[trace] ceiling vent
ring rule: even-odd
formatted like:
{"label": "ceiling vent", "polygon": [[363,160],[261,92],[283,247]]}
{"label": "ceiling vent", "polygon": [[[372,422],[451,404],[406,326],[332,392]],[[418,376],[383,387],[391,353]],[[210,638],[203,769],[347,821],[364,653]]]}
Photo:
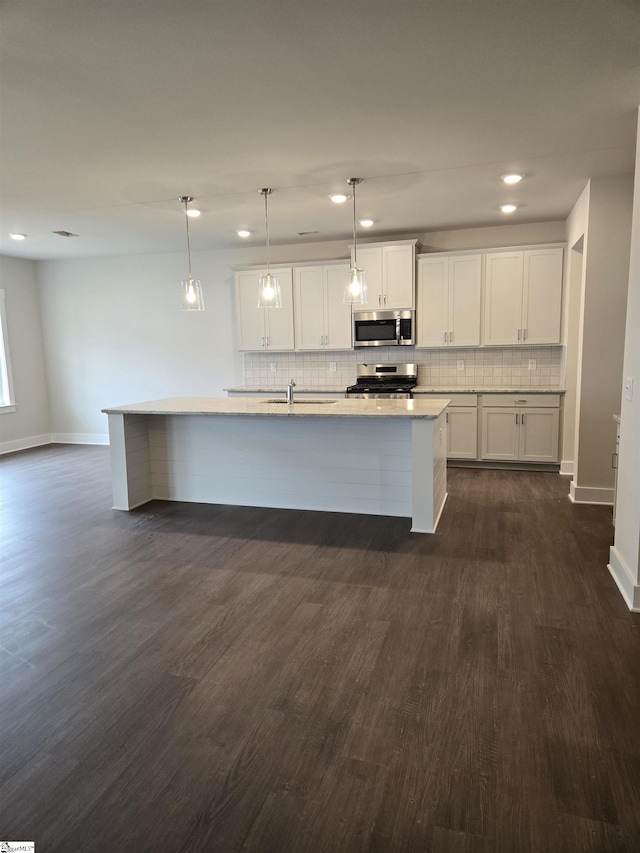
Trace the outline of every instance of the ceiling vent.
{"label": "ceiling vent", "polygon": [[59,230],[51,232],[62,237],[78,237],[79,235],[69,232],[65,230]]}

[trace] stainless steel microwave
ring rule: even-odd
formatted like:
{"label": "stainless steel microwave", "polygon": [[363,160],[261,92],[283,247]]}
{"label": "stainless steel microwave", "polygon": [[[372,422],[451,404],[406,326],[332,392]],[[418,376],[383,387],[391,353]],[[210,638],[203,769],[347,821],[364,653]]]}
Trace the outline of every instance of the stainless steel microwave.
{"label": "stainless steel microwave", "polygon": [[353,344],[355,348],[361,347],[384,346],[415,345],[415,311],[411,310],[394,311],[390,310],[371,312],[358,312],[353,314]]}

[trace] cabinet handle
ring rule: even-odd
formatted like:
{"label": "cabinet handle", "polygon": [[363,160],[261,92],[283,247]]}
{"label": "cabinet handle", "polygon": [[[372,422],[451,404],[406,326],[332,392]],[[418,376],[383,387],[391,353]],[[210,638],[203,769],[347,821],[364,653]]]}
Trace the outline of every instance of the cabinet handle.
{"label": "cabinet handle", "polygon": [[443,342],[446,343],[447,341],[447,332],[444,332],[443,335]]}
{"label": "cabinet handle", "polygon": [[261,339],[261,344],[264,349],[265,346],[265,338],[263,335]]}
{"label": "cabinet handle", "polygon": [[521,329],[518,329],[517,336],[517,340],[520,341],[521,339]]}
{"label": "cabinet handle", "polygon": [[445,420],[448,425],[449,422],[449,414],[447,411],[445,414]]}
{"label": "cabinet handle", "polygon": [[453,342],[454,339],[453,332],[449,332],[449,342]]}
{"label": "cabinet handle", "polygon": [[266,346],[269,347],[270,341],[270,339],[268,335],[266,338]]}
{"label": "cabinet handle", "polygon": [[383,301],[385,306],[386,306],[387,300],[387,296],[386,293],[383,297]]}
{"label": "cabinet handle", "polygon": [[524,425],[525,423],[525,416],[524,412],[521,416],[521,424]]}
{"label": "cabinet handle", "polygon": [[381,295],[378,296],[378,301],[380,307],[382,304],[382,299]]}
{"label": "cabinet handle", "polygon": [[516,412],[515,419],[516,425],[520,424],[519,423],[519,416]]}
{"label": "cabinet handle", "polygon": [[523,340],[526,340],[528,331],[527,329],[523,329]]}
{"label": "cabinet handle", "polygon": [[611,466],[613,469],[617,469],[618,465],[618,453],[614,452],[612,455],[612,459]]}
{"label": "cabinet handle", "polygon": [[525,399],[515,399],[515,401],[513,401],[517,404],[526,404],[527,400]]}

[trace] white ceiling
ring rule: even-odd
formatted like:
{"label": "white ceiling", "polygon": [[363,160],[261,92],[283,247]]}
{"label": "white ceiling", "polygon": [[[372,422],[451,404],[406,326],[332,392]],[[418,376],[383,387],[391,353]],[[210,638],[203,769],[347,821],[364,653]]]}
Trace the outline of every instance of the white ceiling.
{"label": "white ceiling", "polygon": [[[616,1],[450,0],[446,2],[347,0],[2,0],[2,90],[0,252],[35,259],[181,251],[184,247],[184,218],[177,196],[191,194],[204,214],[191,224],[193,250],[247,245],[234,234],[242,226],[254,232],[250,245],[264,242],[263,202],[256,189],[271,185],[270,222],[273,243],[350,238],[351,208],[331,204],[326,197],[351,175],[365,178],[358,191],[358,215],[377,221],[367,238],[434,230],[565,218],[589,177],[632,172],[640,85],[640,3]],[[523,170],[528,177],[511,190],[498,180],[508,170]],[[498,211],[498,203],[513,200],[522,206],[508,219]],[[29,235],[20,245],[7,237],[11,230]],[[65,239],[50,232],[63,229],[80,235]]]}

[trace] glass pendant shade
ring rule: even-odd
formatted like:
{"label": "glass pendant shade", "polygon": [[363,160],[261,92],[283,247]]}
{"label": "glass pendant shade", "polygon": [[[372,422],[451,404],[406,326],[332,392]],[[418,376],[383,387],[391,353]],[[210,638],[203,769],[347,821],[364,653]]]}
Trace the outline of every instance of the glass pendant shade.
{"label": "glass pendant shade", "polygon": [[182,289],[181,306],[182,310],[191,311],[204,311],[204,303],[202,289],[200,281],[190,277],[182,281]]}
{"label": "glass pendant shade", "polygon": [[281,292],[278,276],[268,273],[259,277],[259,287],[258,308],[278,308],[282,307]]}
{"label": "glass pendant shade", "polygon": [[352,266],[347,274],[343,298],[343,302],[354,304],[367,304],[367,287],[365,271]]}

